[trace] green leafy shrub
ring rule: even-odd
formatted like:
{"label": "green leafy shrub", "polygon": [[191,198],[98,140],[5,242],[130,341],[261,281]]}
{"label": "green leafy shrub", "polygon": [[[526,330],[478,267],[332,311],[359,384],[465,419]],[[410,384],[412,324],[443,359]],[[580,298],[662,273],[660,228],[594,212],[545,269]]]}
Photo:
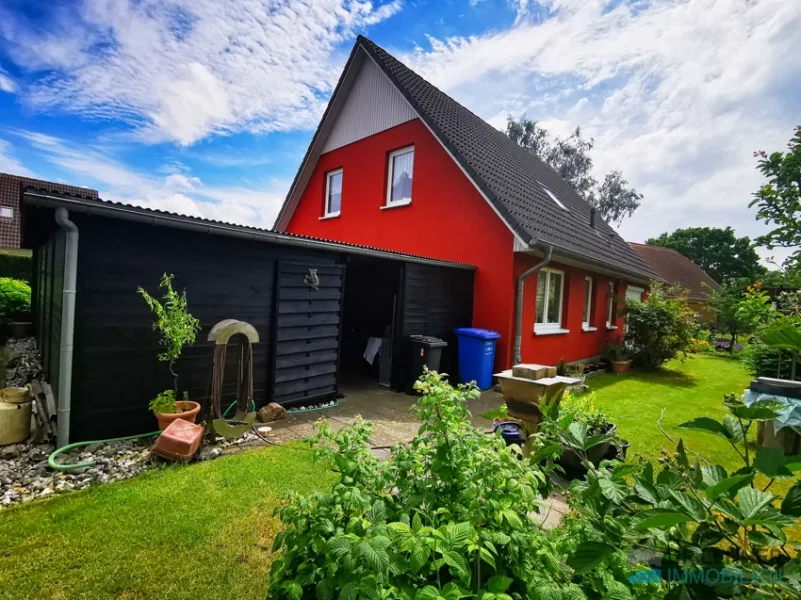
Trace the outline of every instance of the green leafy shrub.
{"label": "green leafy shrub", "polygon": [[[346,598],[425,600],[475,598],[486,600],[506,600],[528,598],[586,598],[573,570],[565,564],[556,547],[563,545],[562,534],[546,535],[529,517],[551,486],[546,470],[521,459],[519,446],[507,447],[499,435],[488,435],[472,427],[464,401],[479,394],[474,385],[450,387],[438,373],[426,371],[415,387],[423,393],[415,409],[422,423],[417,436],[409,444],[396,447],[392,458],[380,462],[368,448],[371,424],[359,420],[335,433],[325,422],[317,425],[317,434],[310,439],[316,458],[332,460],[340,478],[329,492],[293,497],[275,510],[285,528],[275,539],[274,551],[281,551],[272,566],[269,599]],[[585,585],[602,585],[602,577]]]}
{"label": "green leafy shrub", "polygon": [[[796,556],[797,545],[788,538],[788,530],[801,515],[801,482],[796,483],[783,498],[767,491],[775,479],[793,477],[801,468],[799,457],[785,457],[779,449],[763,448],[752,454],[744,442],[753,423],[775,419],[776,404],[763,401],[747,407],[733,395],[726,398],[729,413],[720,421],[707,417],[697,418],[679,427],[704,431],[727,440],[743,462],[743,467],[731,473],[720,465],[700,464],[699,458],[691,461],[680,439],[675,453],[668,453],[661,460],[661,471],[657,473],[651,463],[637,464],[605,462],[597,469],[591,466],[586,480],[573,482],[570,488],[572,508],[588,539],[576,547],[573,557],[585,557],[585,564],[594,565],[619,562],[621,552],[627,555],[635,549],[649,551],[660,557],[663,577],[671,572],[692,572],[694,579],[679,581],[659,580],[669,599],[698,600],[709,598],[798,598],[801,593],[801,563]],[[760,490],[754,483],[758,472],[770,479]],[[754,573],[759,573],[760,581],[748,581]],[[729,577],[720,576],[725,569]]]}
{"label": "green leafy shrub", "polygon": [[5,323],[13,321],[23,321],[29,318],[31,306],[31,288],[26,282],[12,278],[2,277],[0,280],[0,320]]}
{"label": "green leafy shrub", "polygon": [[32,277],[33,261],[31,253],[23,254],[18,250],[0,250],[0,276],[16,279],[29,283]]}
{"label": "green leafy shrub", "polygon": [[741,355],[742,362],[751,375],[755,377],[769,377],[787,379],[791,378],[792,357],[789,352],[771,347],[763,343],[757,338],[746,345]]}
{"label": "green leafy shrub", "polygon": [[171,388],[160,393],[153,399],[149,402],[149,409],[155,413],[171,414],[176,412],[175,397],[175,393]]}
{"label": "green leafy shrub", "polygon": [[696,328],[694,321],[694,314],[686,302],[686,293],[682,296],[676,288],[664,289],[659,283],[653,283],[647,298],[643,302],[626,301],[623,311],[626,321],[625,345],[630,349],[632,358],[635,364],[646,369],[658,369],[664,362],[687,352]]}
{"label": "green leafy shrub", "polygon": [[170,372],[174,380],[173,393],[176,398],[178,393],[178,376],[174,369],[175,362],[180,356],[184,346],[193,344],[196,338],[196,334],[200,329],[200,322],[188,312],[186,292],[178,293],[172,289],[172,280],[175,276],[164,273],[159,284],[165,291],[161,302],[148,294],[143,288],[139,287],[137,291],[144,299],[157,319],[153,322],[153,329],[161,333],[160,343],[165,350],[158,356],[160,361],[168,362]]}

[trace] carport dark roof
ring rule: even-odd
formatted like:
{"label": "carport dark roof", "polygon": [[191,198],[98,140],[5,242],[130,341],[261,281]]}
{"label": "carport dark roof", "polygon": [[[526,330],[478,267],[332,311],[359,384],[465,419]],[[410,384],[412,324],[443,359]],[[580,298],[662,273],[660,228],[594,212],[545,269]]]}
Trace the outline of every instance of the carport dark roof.
{"label": "carport dark roof", "polygon": [[49,188],[45,189],[34,186],[27,186],[24,191],[26,203],[36,206],[54,207],[63,207],[75,213],[95,214],[112,218],[118,218],[234,237],[305,247],[310,249],[325,250],[347,254],[355,254],[470,270],[477,269],[474,265],[385,250],[363,245],[330,241],[303,235],[276,232],[272,230],[186,215],[119,202],[67,192],[60,193]]}
{"label": "carport dark roof", "polygon": [[[540,241],[553,244],[556,255],[563,254],[600,263],[650,279],[660,278],[628,245],[610,226],[598,218],[594,229],[590,224],[590,206],[551,168],[496,129],[415,73],[369,39],[359,35],[357,42],[380,67],[502,216],[508,225],[525,241]],[[556,195],[569,212],[559,207],[547,194],[543,186]]]}

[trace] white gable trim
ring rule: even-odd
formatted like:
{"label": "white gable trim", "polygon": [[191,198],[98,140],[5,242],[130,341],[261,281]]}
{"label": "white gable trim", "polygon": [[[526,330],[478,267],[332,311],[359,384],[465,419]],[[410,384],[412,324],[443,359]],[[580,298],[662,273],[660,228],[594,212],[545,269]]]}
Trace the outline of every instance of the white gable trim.
{"label": "white gable trim", "polygon": [[343,108],[337,116],[332,129],[323,145],[321,153],[326,153],[417,118],[417,114],[389,79],[373,61],[364,61],[357,75]]}
{"label": "white gable trim", "polygon": [[508,229],[514,237],[516,247],[529,248],[529,243],[518,234],[448,148],[420,115],[407,101],[382,69],[364,49],[359,47],[354,56],[354,60],[342,78],[342,89],[331,98],[329,113],[320,125],[317,137],[304,162],[301,166],[301,170],[274,225],[274,229],[279,232],[285,232],[320,156],[325,152],[332,131],[335,127],[340,114],[345,112],[351,92],[355,86],[364,64],[371,64],[382,78],[400,98],[407,109],[422,122],[444,150]]}

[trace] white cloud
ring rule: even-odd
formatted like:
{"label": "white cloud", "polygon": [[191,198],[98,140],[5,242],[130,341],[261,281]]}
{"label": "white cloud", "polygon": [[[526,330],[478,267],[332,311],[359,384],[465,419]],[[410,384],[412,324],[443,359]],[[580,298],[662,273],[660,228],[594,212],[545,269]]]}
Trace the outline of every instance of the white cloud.
{"label": "white cloud", "polygon": [[33,173],[26,169],[22,163],[18,159],[14,157],[12,146],[9,142],[0,138],[0,172],[33,177]]}
{"label": "white cloud", "polygon": [[549,12],[543,21],[519,20],[513,27],[479,36],[430,40],[430,46],[403,57],[411,67],[498,127],[506,114],[526,114],[561,136],[578,124],[596,140],[595,161],[599,174],[616,167],[646,196],[641,210],[620,229],[625,238],[638,241],[682,226],[731,225],[742,235],[758,235],[765,230],[747,206],[761,179],[752,155],[754,150],[783,150],[798,120],[797,105],[801,64],[796,55],[801,44],[801,3],[778,0],[673,0],[621,3],[608,0],[551,0],[539,3]]}
{"label": "white cloud", "polygon": [[263,132],[311,127],[319,118],[341,67],[341,55],[332,58],[335,47],[354,36],[354,32],[389,18],[400,9],[400,0],[377,2],[358,0],[269,0],[265,2],[202,0],[191,1],[137,2],[130,0],[84,0],[75,12],[57,11],[43,31],[35,31],[17,15],[0,9],[0,35],[7,40],[12,58],[23,68],[47,73],[22,91],[26,100],[39,110],[60,109],[90,117],[120,119],[134,127],[146,141],[174,141],[186,146],[214,132]]}
{"label": "white cloud", "polygon": [[[79,179],[98,189],[101,198],[191,216],[200,217],[237,224],[268,228],[272,226],[283,201],[288,182],[270,181],[259,187],[214,186],[204,184],[201,179],[182,172],[175,172],[161,179],[131,169],[100,147],[89,145],[75,145],[55,137],[28,131],[14,131],[16,135],[29,143],[50,163],[69,172],[71,180]],[[0,166],[2,166],[2,146],[0,146]],[[14,173],[20,173],[20,169],[14,169]]]}
{"label": "white cloud", "polygon": [[17,85],[8,75],[1,67],[0,69],[0,91],[8,93],[15,93],[17,90]]}
{"label": "white cloud", "polygon": [[196,177],[189,177],[181,173],[173,173],[165,178],[165,183],[167,187],[171,189],[190,190],[190,191],[195,189],[202,184],[200,178]]}

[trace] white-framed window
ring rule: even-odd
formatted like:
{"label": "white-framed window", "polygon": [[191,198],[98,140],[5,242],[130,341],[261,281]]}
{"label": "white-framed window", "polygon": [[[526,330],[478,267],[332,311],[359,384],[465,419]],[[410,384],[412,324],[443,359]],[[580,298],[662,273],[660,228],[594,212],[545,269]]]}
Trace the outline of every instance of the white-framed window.
{"label": "white-framed window", "polygon": [[412,200],[412,192],[414,157],[414,147],[409,147],[394,151],[389,154],[388,174],[386,207],[402,206],[410,204]]}
{"label": "white-framed window", "polygon": [[607,315],[606,324],[607,328],[615,328],[615,320],[617,288],[613,282],[609,282],[609,291],[607,301]]}
{"label": "white-framed window", "polygon": [[342,196],[343,174],[342,168],[326,173],[326,182],[325,205],[324,218],[340,216]]}
{"label": "white-framed window", "polygon": [[584,293],[582,325],[584,330],[591,330],[593,290],[593,278],[587,275],[585,278]]}
{"label": "white-framed window", "polygon": [[564,272],[553,269],[542,269],[537,277],[535,333],[557,333],[566,332],[562,328],[563,300],[564,290]]}
{"label": "white-framed window", "polygon": [[0,218],[7,219],[13,219],[14,217],[14,209],[10,207],[0,207]]}
{"label": "white-framed window", "polygon": [[626,300],[631,301],[638,302],[642,302],[642,297],[644,292],[644,288],[632,286],[628,286],[626,290]]}

